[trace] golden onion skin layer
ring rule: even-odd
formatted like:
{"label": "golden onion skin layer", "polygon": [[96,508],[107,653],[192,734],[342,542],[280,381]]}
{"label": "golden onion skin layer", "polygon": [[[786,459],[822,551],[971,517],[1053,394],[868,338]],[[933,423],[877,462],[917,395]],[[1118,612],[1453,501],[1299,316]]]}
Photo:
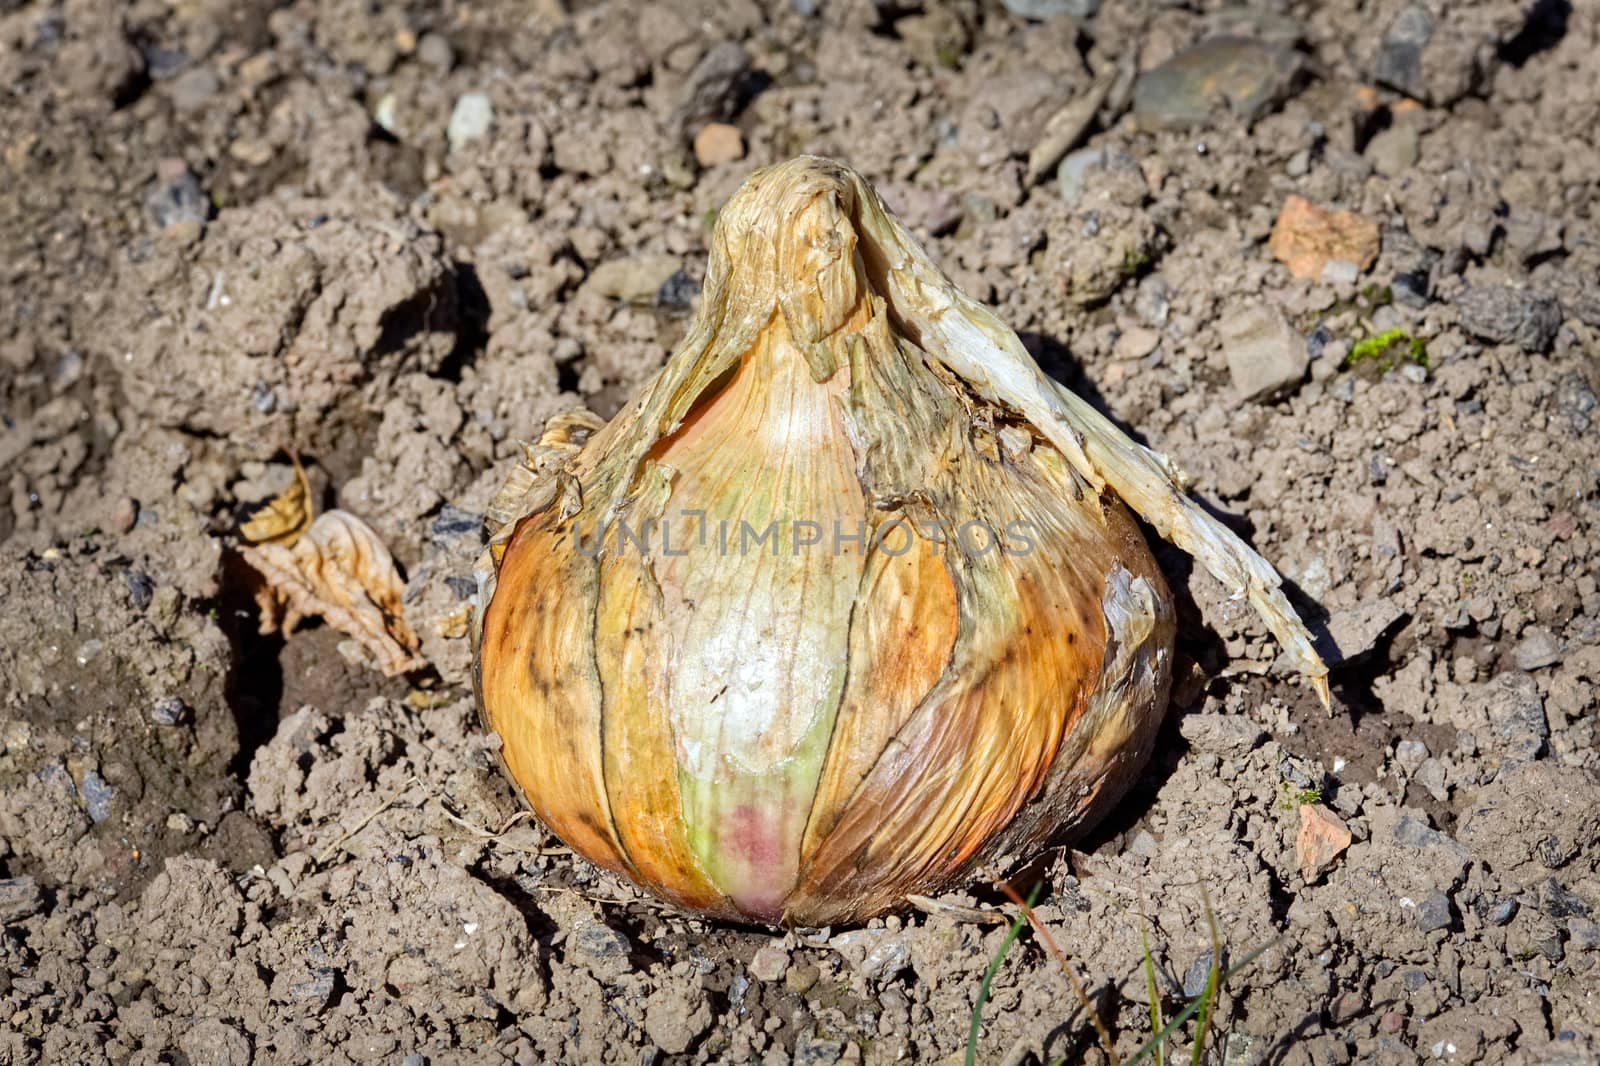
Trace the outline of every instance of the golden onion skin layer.
{"label": "golden onion skin layer", "polygon": [[[1112,490],[1091,485],[1043,432],[921,346],[931,311],[888,280],[905,256],[922,256],[860,178],[836,164],[806,158],[756,173],[719,216],[704,296],[692,331],[664,369],[625,410],[533,489],[498,545],[479,636],[479,691],[488,725],[501,737],[505,766],[543,822],[580,855],[691,911],[776,924],[815,926],[861,920],[958,883],[978,863],[1085,830],[1121,796],[1146,761],[1167,700],[1174,624],[1169,592],[1137,527]],[[776,549],[726,538],[772,527]]]}

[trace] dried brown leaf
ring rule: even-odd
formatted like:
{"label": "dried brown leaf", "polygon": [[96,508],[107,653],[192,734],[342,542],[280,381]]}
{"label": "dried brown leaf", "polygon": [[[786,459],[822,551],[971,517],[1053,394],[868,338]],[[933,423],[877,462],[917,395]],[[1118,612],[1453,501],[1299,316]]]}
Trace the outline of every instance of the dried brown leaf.
{"label": "dried brown leaf", "polygon": [[272,544],[293,545],[313,524],[314,511],[309,481],[305,472],[298,460],[294,460],[295,481],[287,489],[254,513],[240,525],[240,536],[250,544]]}
{"label": "dried brown leaf", "polygon": [[242,547],[243,558],[265,578],[256,598],[261,611],[261,632],[290,634],[303,618],[317,616],[373,653],[385,674],[394,676],[422,666],[418,638],[404,620],[401,600],[404,587],[390,552],[370,527],[350,513],[334,510],[317,517],[305,534],[291,545],[272,543]]}

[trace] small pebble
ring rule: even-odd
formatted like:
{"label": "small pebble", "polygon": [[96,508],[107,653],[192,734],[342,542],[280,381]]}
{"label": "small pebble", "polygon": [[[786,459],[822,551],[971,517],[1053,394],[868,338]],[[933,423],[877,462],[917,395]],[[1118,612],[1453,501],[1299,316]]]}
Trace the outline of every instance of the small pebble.
{"label": "small pebble", "polygon": [[487,95],[481,92],[465,93],[457,99],[447,126],[447,139],[452,151],[459,151],[467,145],[486,137],[492,124],[494,116],[492,103]]}
{"label": "small pebble", "polygon": [[129,570],[124,573],[124,581],[128,589],[129,601],[136,610],[142,611],[149,607],[154,598],[155,586],[153,579],[148,575],[137,571]]}
{"label": "small pebble", "polygon": [[1434,890],[1426,895],[1416,904],[1416,920],[1419,929],[1424,933],[1448,928],[1453,924],[1454,918],[1449,898],[1442,891]]}
{"label": "small pebble", "polygon": [[1063,16],[1081,20],[1093,17],[1100,5],[1100,0],[1003,0],[1003,5],[1012,15],[1032,21],[1045,21]]}
{"label": "small pebble", "polygon": [[195,113],[207,107],[221,88],[221,82],[216,72],[208,66],[200,66],[191,69],[172,81],[170,90],[173,107],[180,113]]}
{"label": "small pebble", "polygon": [[1484,918],[1487,923],[1493,926],[1504,926],[1515,916],[1519,908],[1518,901],[1514,898],[1509,897],[1498,901],[1489,907],[1484,913]]}
{"label": "small pebble", "polygon": [[656,292],[655,306],[672,310],[688,310],[692,307],[700,291],[700,285],[691,278],[686,271],[680,269],[666,279]]}
{"label": "small pebble", "polygon": [[450,43],[441,35],[431,32],[423,35],[418,44],[416,55],[419,60],[441,72],[447,72],[454,65],[454,54]]}
{"label": "small pebble", "polygon": [[1396,274],[1390,281],[1390,292],[1397,303],[1414,308],[1425,307],[1428,303],[1430,290],[1428,274],[1424,269]]}
{"label": "small pebble", "polygon": [[577,930],[574,937],[575,946],[579,952],[597,958],[614,958],[627,956],[632,948],[631,942],[624,934],[603,923],[585,921]]}
{"label": "small pebble", "polygon": [[749,971],[752,976],[763,982],[772,982],[782,979],[787,974],[790,963],[789,954],[781,948],[773,944],[767,944],[757,950],[749,965]]}
{"label": "small pebble", "polygon": [[1323,283],[1337,287],[1343,287],[1353,285],[1359,280],[1360,272],[1356,264],[1346,260],[1338,259],[1330,259],[1323,267],[1319,278]]}
{"label": "small pebble", "polygon": [[156,725],[171,726],[182,722],[188,713],[188,707],[180,697],[165,697],[155,702],[150,711],[150,718]]}
{"label": "small pebble", "polygon": [[1515,659],[1517,667],[1524,671],[1533,671],[1558,663],[1562,657],[1560,643],[1550,631],[1541,627],[1534,627],[1527,630],[1515,650]]}
{"label": "small pebble", "polygon": [[1505,286],[1469,286],[1455,301],[1463,330],[1480,338],[1498,343],[1512,343],[1533,354],[1549,350],[1562,323],[1562,314],[1558,301],[1547,294]]}
{"label": "small pebble", "polygon": [[1191,999],[1201,994],[1205,989],[1213,961],[1212,952],[1208,950],[1193,961],[1186,971],[1182,979],[1183,994]]}
{"label": "small pebble", "polygon": [[713,122],[706,125],[696,134],[693,144],[694,155],[701,166],[709,168],[737,161],[745,156],[745,148],[741,132],[731,124]]}
{"label": "small pebble", "polygon": [[112,516],[112,526],[118,533],[125,534],[131,531],[137,523],[139,512],[139,501],[129,496],[123,496],[118,500]]}
{"label": "small pebble", "polygon": [[89,770],[84,773],[81,785],[81,790],[91,822],[98,823],[103,821],[110,815],[110,807],[115,795],[114,789],[94,770]]}
{"label": "small pebble", "polygon": [[144,197],[144,211],[154,231],[165,231],[184,224],[204,225],[209,215],[210,204],[198,179],[183,160],[178,158],[167,158],[158,162],[156,180]]}
{"label": "small pebble", "polygon": [[1236,394],[1243,400],[1267,400],[1291,391],[1305,376],[1309,363],[1304,337],[1294,330],[1278,309],[1265,305],[1244,308],[1220,322],[1217,327]]}
{"label": "small pebble", "polygon": [[1151,353],[1160,344],[1161,335],[1154,330],[1136,327],[1123,332],[1114,346],[1114,357],[1124,360],[1137,360]]}

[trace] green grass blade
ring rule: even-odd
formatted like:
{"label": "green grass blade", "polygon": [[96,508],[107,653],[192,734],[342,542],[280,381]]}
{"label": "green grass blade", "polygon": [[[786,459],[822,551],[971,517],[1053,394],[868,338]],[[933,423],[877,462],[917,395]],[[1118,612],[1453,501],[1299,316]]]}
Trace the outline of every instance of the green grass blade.
{"label": "green grass blade", "polygon": [[1220,986],[1220,969],[1223,947],[1208,893],[1202,884],[1201,889],[1205,916],[1212,944],[1211,963],[1208,969],[1207,980],[1202,994],[1191,1057],[1190,1066],[1200,1066],[1208,1036],[1214,1005]]}
{"label": "green grass blade", "polygon": [[1200,1008],[1198,1014],[1196,1037],[1191,1057],[1191,1066],[1200,1066],[1209,1029],[1213,1007],[1220,987],[1220,971],[1219,954],[1214,951],[1212,961],[1205,988],[1200,998]]}
{"label": "green grass blade", "polygon": [[[980,983],[976,1002],[972,1014],[969,1036],[965,1057],[965,1066],[975,1066],[982,1021],[982,1012],[989,996],[991,984],[1006,955],[1019,936],[1022,929],[1027,923],[1026,912],[1020,912],[1010,927],[995,956],[987,967]],[[1041,885],[1035,885],[1028,897],[1027,903],[1030,908],[1039,894]]]}
{"label": "green grass blade", "polygon": [[[1124,1066],[1134,1066],[1152,1055],[1157,1047],[1163,1044],[1167,1038],[1200,1010],[1204,996],[1202,992],[1145,1043]],[[1247,953],[1242,960],[1222,974],[1218,984],[1219,989],[1251,963],[1264,952],[1277,943],[1281,937],[1267,942]]]}
{"label": "green grass blade", "polygon": [[[1150,949],[1146,920],[1141,908],[1140,919],[1140,928],[1144,970],[1146,979],[1152,1034],[1163,1031],[1162,1013],[1155,966]],[[1157,1045],[1154,1052],[1156,1066],[1164,1066],[1164,1050],[1161,1045]]]}

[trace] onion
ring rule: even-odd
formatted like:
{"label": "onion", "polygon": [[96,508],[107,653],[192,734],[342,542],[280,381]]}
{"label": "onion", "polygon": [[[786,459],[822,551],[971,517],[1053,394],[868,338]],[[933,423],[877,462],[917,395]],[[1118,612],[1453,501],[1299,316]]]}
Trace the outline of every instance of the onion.
{"label": "onion", "polygon": [[1172,598],[1128,507],[1250,600],[1326,702],[1325,672],[1271,567],[1183,495],[1181,475],[1038,370],[1012,331],[949,283],[854,170],[808,156],[754,173],[718,216],[702,300],[689,334],[662,369],[609,425],[580,412],[553,421],[496,500],[480,590],[478,685],[486,722],[501,738],[505,766],[543,822],[579,854],[688,911],[805,927],[860,920],[959,883],[978,864],[1082,833],[1118,801],[1147,759],[1167,701],[1174,630]]}

